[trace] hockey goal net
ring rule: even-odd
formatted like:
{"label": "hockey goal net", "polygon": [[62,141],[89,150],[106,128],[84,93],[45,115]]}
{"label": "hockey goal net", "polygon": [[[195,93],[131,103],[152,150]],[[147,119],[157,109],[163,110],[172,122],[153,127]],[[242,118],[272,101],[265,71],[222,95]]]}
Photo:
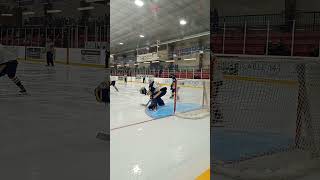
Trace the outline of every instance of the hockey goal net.
{"label": "hockey goal net", "polygon": [[[238,179],[248,180],[271,179],[291,179],[305,174],[320,166],[320,81],[320,66],[319,59],[315,58],[271,57],[264,56],[224,55],[217,55],[215,59],[211,64],[211,88],[216,90],[211,95],[211,158],[212,175],[219,174]],[[221,73],[223,78],[217,78]]]}
{"label": "hockey goal net", "polygon": [[199,79],[179,79],[176,81],[175,88],[176,90],[174,98],[174,111],[176,116],[186,119],[192,119],[196,120],[211,116],[210,115],[210,82],[209,80]]}

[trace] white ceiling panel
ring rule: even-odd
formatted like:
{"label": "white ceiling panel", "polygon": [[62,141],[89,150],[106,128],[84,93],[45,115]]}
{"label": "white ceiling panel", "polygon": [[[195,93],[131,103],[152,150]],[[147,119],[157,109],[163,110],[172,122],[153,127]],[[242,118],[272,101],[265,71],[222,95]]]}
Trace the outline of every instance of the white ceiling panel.
{"label": "white ceiling panel", "polygon": [[[110,7],[110,24],[111,52],[116,53],[124,51],[136,49],[138,47],[144,47],[150,44],[154,44],[156,40],[165,41],[208,31],[210,30],[210,0],[144,0],[144,7],[139,7],[134,4],[134,0],[111,0]],[[186,19],[189,23],[184,26],[180,26],[179,21],[181,18]],[[139,34],[143,34],[145,38],[139,38]],[[125,45],[119,45],[120,41]]]}

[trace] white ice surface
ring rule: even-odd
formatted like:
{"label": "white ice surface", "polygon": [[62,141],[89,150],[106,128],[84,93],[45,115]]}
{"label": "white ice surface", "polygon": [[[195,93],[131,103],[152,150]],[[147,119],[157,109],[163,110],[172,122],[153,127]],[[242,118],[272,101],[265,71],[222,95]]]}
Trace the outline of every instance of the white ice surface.
{"label": "white ice surface", "polygon": [[[148,97],[139,94],[139,90],[144,84],[129,83],[126,85],[117,81],[118,93],[111,86],[111,119],[110,123],[111,129],[111,179],[114,180],[171,180],[193,180],[210,167],[210,133],[209,118],[198,120],[191,120],[181,119],[173,116],[165,118],[154,120],[145,114],[145,107],[139,105],[148,101]],[[163,99],[165,102],[169,102],[170,91]]]}

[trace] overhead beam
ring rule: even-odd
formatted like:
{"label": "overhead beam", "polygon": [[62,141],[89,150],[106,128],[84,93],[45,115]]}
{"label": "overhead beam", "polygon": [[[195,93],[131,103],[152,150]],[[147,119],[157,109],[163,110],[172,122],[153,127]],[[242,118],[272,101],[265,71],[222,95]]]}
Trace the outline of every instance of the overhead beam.
{"label": "overhead beam", "polygon": [[[178,42],[187,40],[201,37],[208,35],[210,35],[210,31],[206,31],[206,32],[201,33],[188,36],[182,37],[184,38],[179,38],[175,39],[162,42],[158,44],[159,45],[164,45],[174,43],[174,42]],[[138,48],[131,50],[121,52],[117,53],[114,54],[116,55],[126,53],[132,52],[137,50],[142,49],[149,47],[153,47],[157,46],[157,45],[157,44],[153,44],[149,46],[143,46],[145,47]]]}

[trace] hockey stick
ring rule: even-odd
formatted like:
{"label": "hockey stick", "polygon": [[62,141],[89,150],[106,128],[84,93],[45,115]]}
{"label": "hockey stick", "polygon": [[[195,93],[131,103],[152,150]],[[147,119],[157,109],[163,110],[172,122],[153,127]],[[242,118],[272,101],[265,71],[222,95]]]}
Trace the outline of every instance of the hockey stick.
{"label": "hockey stick", "polygon": [[148,105],[151,101],[151,99],[146,103],[148,104],[140,104],[143,106],[147,107]]}
{"label": "hockey stick", "polygon": [[[111,132],[107,133],[106,129],[105,131],[100,131],[96,134],[96,138],[100,140],[106,141],[110,141],[110,133]],[[106,110],[109,109],[109,105],[111,105],[109,103],[105,103],[105,106]],[[106,112],[108,112],[107,110]]]}

